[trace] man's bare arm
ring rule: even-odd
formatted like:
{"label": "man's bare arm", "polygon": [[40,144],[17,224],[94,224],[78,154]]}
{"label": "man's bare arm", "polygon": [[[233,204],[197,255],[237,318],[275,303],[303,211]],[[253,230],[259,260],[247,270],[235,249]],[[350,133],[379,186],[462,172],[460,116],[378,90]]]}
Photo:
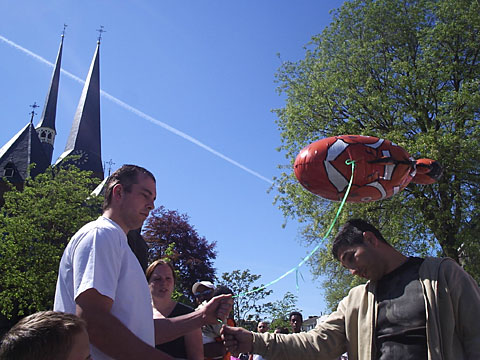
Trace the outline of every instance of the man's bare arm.
{"label": "man's bare arm", "polygon": [[118,318],[111,314],[110,310],[113,304],[113,300],[101,294],[96,289],[89,289],[79,295],[75,300],[77,304],[76,308],[77,315],[84,319],[87,323],[87,329],[91,343],[96,347],[106,354],[116,359],[123,360],[131,359],[160,360],[171,360],[172,358],[164,353],[155,349],[140,339],[127,328]]}

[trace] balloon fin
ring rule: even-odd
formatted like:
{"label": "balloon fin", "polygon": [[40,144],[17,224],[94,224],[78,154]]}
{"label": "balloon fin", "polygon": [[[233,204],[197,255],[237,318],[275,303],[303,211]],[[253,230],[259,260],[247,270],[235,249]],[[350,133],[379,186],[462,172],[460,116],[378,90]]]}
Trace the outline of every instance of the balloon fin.
{"label": "balloon fin", "polygon": [[413,183],[423,185],[432,184],[438,181],[441,177],[443,173],[443,169],[440,164],[436,161],[431,159],[418,159],[416,162],[416,174],[412,180]]}

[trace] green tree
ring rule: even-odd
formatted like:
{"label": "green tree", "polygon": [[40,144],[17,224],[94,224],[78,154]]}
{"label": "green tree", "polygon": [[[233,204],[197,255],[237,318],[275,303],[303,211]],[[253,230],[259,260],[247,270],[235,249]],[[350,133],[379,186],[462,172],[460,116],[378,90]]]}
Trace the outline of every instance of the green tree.
{"label": "green tree", "polygon": [[249,269],[243,271],[239,270],[235,270],[229,273],[225,272],[218,281],[220,285],[225,285],[233,292],[234,296],[234,307],[233,305],[234,318],[238,326],[249,328],[253,326],[252,321],[254,320],[258,322],[260,320],[261,314],[265,312],[265,304],[261,304],[259,303],[272,293],[272,290],[267,290],[263,288],[264,284],[254,285],[261,277],[261,275],[251,274]]}
{"label": "green tree", "polygon": [[190,224],[188,215],[179,213],[173,210],[168,210],[161,206],[151,212],[144,226],[143,236],[149,247],[149,258],[151,262],[159,258],[168,257],[179,273],[176,286],[177,290],[190,299],[190,301],[193,305],[194,299],[191,290],[193,284],[199,280],[213,280],[215,276],[215,269],[213,266],[213,261],[216,257],[216,252],[215,250],[216,242],[209,243],[206,238],[199,235],[194,227]]}
{"label": "green tree", "polygon": [[99,216],[102,198],[89,197],[90,193],[100,180],[91,177],[91,172],[81,171],[74,167],[59,169],[49,167],[44,174],[37,175],[34,179],[27,178],[23,190],[12,189],[4,194],[5,203],[0,212],[0,312],[8,318],[13,318],[38,311],[52,308],[59,262],[65,246],[72,235],[83,225]]}
{"label": "green tree", "polygon": [[[175,268],[175,287],[171,297],[174,300],[190,306],[195,308],[196,304],[187,296],[182,292],[181,281],[181,275],[180,270]],[[175,243],[173,242],[168,245],[164,252],[164,256],[161,259],[165,261],[173,263],[172,259],[175,259],[176,255],[175,248]]]}
{"label": "green tree", "polygon": [[388,200],[364,204],[347,204],[338,223],[352,217],[362,217],[376,225],[397,248],[409,254],[442,254],[459,261],[463,258],[467,270],[480,281],[477,234],[480,229],[479,211],[480,199],[480,140],[480,3],[476,0],[356,0],[347,2],[335,12],[332,23],[306,47],[305,58],[297,62],[284,62],[277,75],[279,93],[286,95],[286,107],[276,110],[282,143],[279,150],[284,151],[287,159],[286,170],[275,182],[279,190],[277,202],[287,218],[293,217],[304,223],[303,234],[306,244],[322,242],[323,247],[311,261],[314,273],[327,275],[330,280],[326,291],[331,306],[335,305],[348,288],[360,281],[347,276],[333,261],[329,253],[330,243],[322,236],[332,220],[338,205],[318,198],[301,188],[291,170],[295,156],[303,147],[320,138],[344,134],[370,135],[389,139],[406,149],[415,158],[426,157],[439,160],[445,170],[442,179],[434,185],[422,186],[411,184],[401,193]]}
{"label": "green tree", "polygon": [[290,323],[288,317],[291,312],[296,311],[302,312],[297,308],[296,304],[299,297],[290,292],[286,292],[282,300],[277,300],[273,302],[266,305],[265,313],[268,314],[269,318],[271,319],[270,330],[273,331],[278,327],[285,327],[290,329]]}

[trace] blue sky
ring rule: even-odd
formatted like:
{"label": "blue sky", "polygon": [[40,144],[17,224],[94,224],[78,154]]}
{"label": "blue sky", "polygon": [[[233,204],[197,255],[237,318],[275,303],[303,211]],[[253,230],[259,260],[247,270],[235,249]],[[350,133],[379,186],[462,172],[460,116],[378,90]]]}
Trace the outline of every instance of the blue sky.
{"label": "blue sky", "polygon": [[[29,121],[33,101],[43,107],[53,69],[41,59],[55,62],[64,22],[68,25],[65,36],[62,69],[81,79],[85,79],[95,48],[100,24],[105,27],[100,52],[101,89],[109,95],[101,99],[102,156],[104,161],[114,161],[113,170],[125,163],[139,164],[151,170],[157,178],[157,204],[187,214],[200,235],[217,242],[216,275],[236,269],[248,269],[255,274],[262,274],[262,283],[268,283],[298,264],[311,248],[305,248],[299,242],[297,222],[289,221],[284,229],[282,213],[273,205],[274,193],[267,193],[272,178],[280,173],[277,166],[289,162],[275,149],[281,144],[272,109],[283,107],[285,99],[277,94],[274,75],[283,60],[296,61],[304,56],[304,47],[313,35],[320,33],[331,21],[330,10],[341,6],[343,1],[296,0],[230,1],[171,0],[167,1],[12,1],[0,0],[0,148]],[[293,274],[272,286],[271,301],[281,298],[289,290],[298,295],[298,306],[305,315],[317,315],[326,310],[319,281],[313,282],[308,267],[301,267],[304,281],[300,279],[298,292]],[[62,73],[57,111],[57,134],[53,156],[55,161],[63,151],[83,85]],[[38,108],[34,124],[38,122],[42,108]]]}

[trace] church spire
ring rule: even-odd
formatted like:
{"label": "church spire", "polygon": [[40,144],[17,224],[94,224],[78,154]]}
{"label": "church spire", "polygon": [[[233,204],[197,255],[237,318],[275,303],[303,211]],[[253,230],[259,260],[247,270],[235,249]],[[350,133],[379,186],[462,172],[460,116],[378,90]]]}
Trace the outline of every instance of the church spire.
{"label": "church spire", "polygon": [[[76,155],[72,162],[83,170],[93,171],[94,175],[103,179],[103,169],[101,157],[100,111],[100,90],[99,67],[99,55],[100,41],[98,41],[94,56],[89,71],[73,121],[70,133],[64,152],[57,161],[56,165],[63,161],[64,158],[70,155]],[[101,32],[105,32],[102,27]]]}
{"label": "church spire", "polygon": [[64,25],[64,29],[61,36],[61,41],[53,73],[49,91],[47,94],[43,111],[40,121],[36,127],[36,130],[48,160],[51,163],[56,132],[55,126],[57,102],[61,65],[63,47],[63,43],[66,25]]}

